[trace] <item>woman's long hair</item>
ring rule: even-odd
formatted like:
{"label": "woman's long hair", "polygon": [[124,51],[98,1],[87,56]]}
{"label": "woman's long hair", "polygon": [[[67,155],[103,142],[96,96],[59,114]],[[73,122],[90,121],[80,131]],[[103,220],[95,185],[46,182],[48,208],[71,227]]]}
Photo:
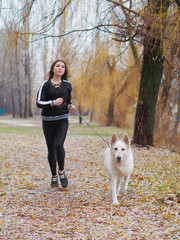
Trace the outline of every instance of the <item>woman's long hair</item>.
{"label": "woman's long hair", "polygon": [[65,66],[65,71],[61,78],[63,80],[67,80],[68,76],[68,71],[67,66],[64,60],[57,59],[59,60],[54,61],[51,66],[48,77],[48,80],[52,79],[54,75],[54,74],[53,70],[55,65],[56,65],[57,62],[63,62]]}

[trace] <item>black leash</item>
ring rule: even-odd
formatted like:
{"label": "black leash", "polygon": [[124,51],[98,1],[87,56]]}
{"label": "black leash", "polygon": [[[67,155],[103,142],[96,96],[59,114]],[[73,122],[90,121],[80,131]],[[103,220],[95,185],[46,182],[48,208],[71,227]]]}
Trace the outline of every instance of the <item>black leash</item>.
{"label": "black leash", "polygon": [[97,132],[93,129],[90,125],[82,116],[79,112],[80,111],[76,110],[76,108],[74,109],[81,119],[82,117],[82,121],[83,119],[84,121],[87,125],[88,126],[90,127],[92,131],[94,131],[108,146],[109,148],[109,143]]}

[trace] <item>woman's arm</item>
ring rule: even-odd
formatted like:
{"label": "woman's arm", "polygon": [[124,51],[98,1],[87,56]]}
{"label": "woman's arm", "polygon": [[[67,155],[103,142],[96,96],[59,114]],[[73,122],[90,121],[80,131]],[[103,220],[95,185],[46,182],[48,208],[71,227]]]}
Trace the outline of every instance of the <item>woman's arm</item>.
{"label": "woman's arm", "polygon": [[46,89],[47,83],[47,81],[45,81],[41,86],[37,94],[36,104],[38,108],[41,108],[53,106],[55,105],[55,101],[53,100],[49,100],[47,101],[45,97],[46,96],[46,92],[47,88]]}

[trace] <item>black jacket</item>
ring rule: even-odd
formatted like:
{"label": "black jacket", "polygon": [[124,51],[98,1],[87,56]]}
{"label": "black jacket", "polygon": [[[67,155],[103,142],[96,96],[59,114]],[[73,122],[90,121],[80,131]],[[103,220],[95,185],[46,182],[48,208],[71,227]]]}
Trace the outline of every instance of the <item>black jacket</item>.
{"label": "black jacket", "polygon": [[[72,104],[71,99],[72,87],[70,82],[63,80],[62,79],[61,86],[57,88],[53,86],[50,80],[46,80],[41,86],[37,94],[37,98],[36,103],[38,108],[42,108],[41,115],[42,115],[42,119],[51,121],[53,120],[60,119],[68,117],[67,115],[69,111],[69,106]],[[53,101],[60,97],[64,98],[63,99],[63,103],[59,106],[55,106]]]}

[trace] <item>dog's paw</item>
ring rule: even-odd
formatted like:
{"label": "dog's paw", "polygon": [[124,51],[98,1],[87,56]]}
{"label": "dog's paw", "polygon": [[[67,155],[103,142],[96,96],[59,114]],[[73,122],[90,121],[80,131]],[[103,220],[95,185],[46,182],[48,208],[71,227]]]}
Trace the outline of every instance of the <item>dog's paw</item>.
{"label": "dog's paw", "polygon": [[126,194],[126,190],[122,189],[118,192],[117,196],[124,196]]}
{"label": "dog's paw", "polygon": [[119,204],[118,200],[113,200],[113,205],[119,205]]}

